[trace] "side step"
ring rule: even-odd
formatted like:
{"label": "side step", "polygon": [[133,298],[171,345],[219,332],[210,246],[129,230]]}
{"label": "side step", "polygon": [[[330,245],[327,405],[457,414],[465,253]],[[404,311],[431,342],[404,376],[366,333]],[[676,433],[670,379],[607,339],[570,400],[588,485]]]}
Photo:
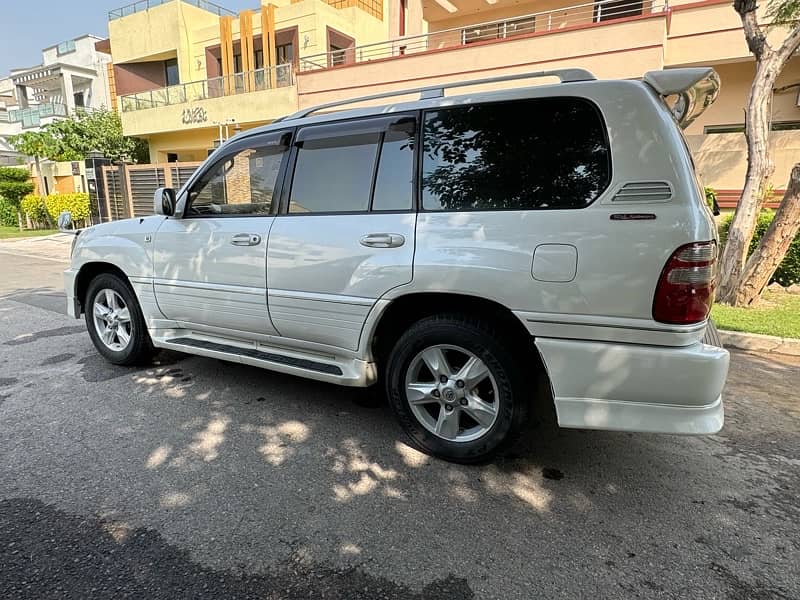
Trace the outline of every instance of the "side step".
{"label": "side step", "polygon": [[197,355],[240,363],[289,374],[345,386],[365,387],[374,383],[378,377],[374,363],[358,359],[339,356],[324,356],[330,361],[316,360],[318,356],[301,351],[252,343],[241,344],[227,343],[226,339],[203,335],[180,335],[181,331],[171,330],[173,337],[168,335],[152,337],[155,346],[184,352]]}
{"label": "side step", "polygon": [[176,344],[242,356],[319,372],[338,376],[342,376],[342,370],[338,366],[309,360],[265,352],[254,348],[242,348],[223,344],[206,340],[184,337],[170,339],[169,342]]}

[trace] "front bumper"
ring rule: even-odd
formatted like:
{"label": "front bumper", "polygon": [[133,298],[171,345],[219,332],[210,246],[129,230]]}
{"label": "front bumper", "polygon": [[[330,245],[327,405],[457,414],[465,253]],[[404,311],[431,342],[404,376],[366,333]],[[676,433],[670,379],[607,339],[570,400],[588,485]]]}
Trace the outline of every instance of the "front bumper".
{"label": "front bumper", "polygon": [[684,434],[714,434],[723,427],[724,413],[721,397],[729,365],[729,353],[722,348],[697,342],[686,347],[666,347],[543,338],[538,338],[536,343],[550,378],[559,425],[563,427],[626,431]]}
{"label": "front bumper", "polygon": [[64,285],[67,301],[67,313],[71,318],[79,319],[81,315],[81,308],[79,300],[75,295],[75,281],[79,272],[71,268],[64,271]]}

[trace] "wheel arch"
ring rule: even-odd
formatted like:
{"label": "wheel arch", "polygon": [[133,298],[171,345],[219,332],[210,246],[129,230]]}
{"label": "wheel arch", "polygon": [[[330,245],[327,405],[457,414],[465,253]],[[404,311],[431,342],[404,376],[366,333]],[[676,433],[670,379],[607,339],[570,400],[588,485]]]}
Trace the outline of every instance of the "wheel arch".
{"label": "wheel arch", "polygon": [[82,314],[85,310],[85,304],[86,294],[92,280],[99,275],[105,273],[113,274],[122,279],[133,291],[133,287],[128,277],[121,268],[111,263],[102,261],[92,261],[85,263],[81,266],[75,281],[75,297]]}
{"label": "wheel arch", "polygon": [[491,320],[493,324],[509,335],[509,340],[517,350],[524,352],[540,367],[544,370],[544,364],[526,327],[512,311],[498,302],[469,294],[442,292],[415,292],[400,296],[392,300],[382,312],[369,333],[368,348],[372,356],[379,366],[384,362],[393,345],[412,323],[429,316],[446,313],[460,313],[472,315]]}

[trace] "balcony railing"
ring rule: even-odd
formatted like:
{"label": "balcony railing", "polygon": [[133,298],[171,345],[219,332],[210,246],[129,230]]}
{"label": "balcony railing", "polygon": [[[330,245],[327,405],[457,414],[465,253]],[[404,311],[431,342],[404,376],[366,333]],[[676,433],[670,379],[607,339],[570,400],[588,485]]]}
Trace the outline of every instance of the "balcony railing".
{"label": "balcony railing", "polygon": [[127,112],[222,97],[285,87],[293,85],[293,72],[291,63],[247,72],[243,72],[182,84],[121,96],[120,103],[122,112]]}
{"label": "balcony railing", "polygon": [[67,117],[67,107],[61,103],[44,103],[22,109],[8,110],[8,121],[14,123],[21,122],[23,128],[38,127],[41,123],[41,119],[49,117]]}
{"label": "balcony railing", "polygon": [[[108,18],[109,21],[127,16],[174,1],[175,0],[139,0],[139,1],[108,11]],[[180,0],[186,3],[220,16],[236,16],[236,13],[206,0]]]}
{"label": "balcony railing", "polygon": [[406,37],[308,56],[300,60],[299,70],[307,71],[406,55],[436,49],[461,47],[477,42],[512,38],[521,35],[556,31],[575,26],[597,24],[634,16],[667,12],[668,0],[601,0],[596,2],[560,7],[556,9],[523,15],[509,19],[490,21],[462,27],[442,30],[420,35]]}

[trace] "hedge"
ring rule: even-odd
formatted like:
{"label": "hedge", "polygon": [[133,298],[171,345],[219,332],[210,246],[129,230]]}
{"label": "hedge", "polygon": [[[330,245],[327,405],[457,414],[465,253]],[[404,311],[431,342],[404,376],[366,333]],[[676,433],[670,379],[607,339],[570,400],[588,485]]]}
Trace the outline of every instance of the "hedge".
{"label": "hedge", "polygon": [[17,227],[18,225],[17,209],[12,203],[0,197],[0,225],[8,227]]}
{"label": "hedge", "polygon": [[70,194],[52,194],[46,197],[31,195],[26,196],[21,202],[21,210],[37,227],[48,226],[57,222],[58,216],[65,210],[71,212],[73,221],[77,223],[87,220],[90,215],[89,197],[87,193],[72,193]]}
{"label": "hedge", "polygon": [[[787,287],[791,285],[800,283],[800,233],[794,240],[790,246],[785,257],[774,274],[770,282],[777,282],[783,286]],[[774,216],[774,211],[764,210],[759,215],[754,235],[748,251],[748,256],[755,250],[761,237],[765,234]],[[733,217],[733,212],[724,218],[719,226],[720,241],[724,245]]]}
{"label": "hedge", "polygon": [[46,210],[53,222],[56,222],[60,213],[66,210],[71,212],[73,222],[78,222],[87,220],[90,216],[89,194],[85,193],[72,193],[70,194],[51,194],[44,199]]}
{"label": "hedge", "polygon": [[45,200],[43,196],[29,195],[21,199],[20,207],[21,211],[29,218],[36,228],[42,228],[49,225],[49,217],[45,205]]}

